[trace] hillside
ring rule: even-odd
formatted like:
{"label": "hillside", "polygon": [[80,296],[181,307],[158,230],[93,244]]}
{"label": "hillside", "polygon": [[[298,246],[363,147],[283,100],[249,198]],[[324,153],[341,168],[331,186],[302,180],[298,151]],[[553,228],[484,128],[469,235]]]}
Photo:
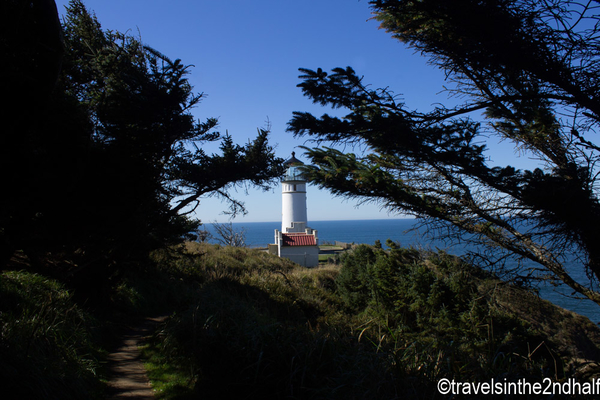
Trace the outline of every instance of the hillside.
{"label": "hillside", "polygon": [[[600,352],[600,330],[586,318],[557,307],[527,291],[504,283],[484,272],[446,254],[427,254],[411,249],[400,249],[389,252],[363,245],[343,257],[340,266],[328,265],[314,269],[305,269],[258,251],[188,243],[185,255],[172,258],[162,255],[162,264],[197,283],[186,309],[175,313],[145,352],[154,360],[149,364],[154,383],[164,398],[176,398],[174,392],[200,398],[329,398],[350,399],[445,398],[437,392],[436,382],[443,377],[464,381],[515,380],[524,378],[536,383],[546,377],[559,382],[571,377],[586,379],[597,374],[596,361]],[[182,373],[175,385],[164,374],[166,364]]]}
{"label": "hillside", "polygon": [[[539,299],[534,293],[508,284],[445,253],[426,253],[411,249],[395,249],[388,252],[363,244],[342,256],[338,265],[329,264],[310,270],[257,250],[188,243],[183,247],[156,252],[146,270],[127,273],[112,287],[110,301],[101,309],[90,309],[78,302],[63,285],[29,272],[3,271],[0,282],[1,375],[3,385],[19,397],[68,399],[104,397],[106,350],[114,344],[116,327],[154,313],[171,314],[143,349],[143,355],[158,399],[202,398],[345,399],[446,398],[437,391],[437,384],[442,377],[466,382],[515,381],[541,382],[545,377],[559,383],[574,378],[583,383],[599,374],[600,330],[588,319]],[[18,376],[29,376],[28,385],[19,384]]]}

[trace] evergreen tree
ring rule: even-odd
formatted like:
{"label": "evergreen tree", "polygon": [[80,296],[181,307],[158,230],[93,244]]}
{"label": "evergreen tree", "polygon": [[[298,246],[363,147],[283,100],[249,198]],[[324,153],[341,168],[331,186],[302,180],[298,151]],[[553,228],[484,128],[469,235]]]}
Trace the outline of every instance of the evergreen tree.
{"label": "evergreen tree", "polygon": [[[311,180],[336,194],[379,202],[392,211],[407,212],[427,219],[433,228],[450,226],[466,234],[462,240],[472,240],[504,250],[516,257],[533,261],[554,279],[558,279],[600,305],[600,293],[592,288],[600,277],[600,205],[598,201],[598,165],[600,148],[595,140],[600,121],[600,76],[598,52],[600,27],[598,2],[511,0],[474,1],[470,0],[444,1],[375,0],[370,3],[381,26],[395,37],[429,58],[430,63],[444,71],[452,86],[451,92],[466,101],[454,108],[439,106],[429,113],[411,110],[387,89],[372,89],[350,68],[335,68],[332,73],[302,69],[300,88],[316,103],[349,110],[344,118],[296,112],[287,129],[297,135],[309,135],[322,142],[362,144],[370,150],[363,155],[347,154],[333,148],[315,148],[307,151],[313,165],[307,169]],[[540,160],[540,168],[533,170],[518,169],[511,166],[491,166],[486,156],[486,138],[491,136],[507,140]],[[566,254],[575,254],[591,279],[589,284],[576,281],[565,267]],[[529,277],[532,271],[520,269],[514,273]]]}
{"label": "evergreen tree", "polygon": [[[28,126],[14,126],[7,136],[23,133],[28,139],[13,144],[20,158],[13,157],[13,162],[23,167],[14,170],[10,195],[3,199],[10,207],[2,210],[3,249],[8,256],[21,249],[43,272],[93,284],[103,282],[121,266],[143,260],[150,250],[181,241],[184,236],[197,228],[198,222],[186,217],[203,196],[218,195],[230,201],[234,212],[244,212],[242,203],[232,198],[227,191],[235,186],[249,184],[266,188],[280,173],[281,163],[268,143],[268,130],[260,129],[256,138],[245,145],[236,145],[228,135],[222,135],[216,130],[217,120],[196,121],[189,111],[199,104],[204,95],[195,93],[187,78],[189,67],[143,44],[141,40],[122,33],[103,30],[94,15],[89,13],[81,1],[72,0],[63,23],[64,51],[61,71],[50,97],[39,109],[29,110],[34,117]],[[221,153],[208,155],[202,147],[209,142],[220,143]]]}

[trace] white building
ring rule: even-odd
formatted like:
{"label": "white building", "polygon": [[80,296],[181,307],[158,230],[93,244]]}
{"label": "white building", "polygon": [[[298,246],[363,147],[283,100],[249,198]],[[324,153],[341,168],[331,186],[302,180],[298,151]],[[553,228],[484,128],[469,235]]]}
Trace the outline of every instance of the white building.
{"label": "white building", "polygon": [[306,182],[300,167],[304,164],[296,158],[293,152],[292,157],[284,163],[286,170],[281,182],[282,186],[282,226],[281,231],[275,229],[275,246],[273,246],[273,253],[276,245],[277,256],[289,259],[305,267],[314,267],[318,265],[318,257],[319,253],[317,231],[307,227]]}

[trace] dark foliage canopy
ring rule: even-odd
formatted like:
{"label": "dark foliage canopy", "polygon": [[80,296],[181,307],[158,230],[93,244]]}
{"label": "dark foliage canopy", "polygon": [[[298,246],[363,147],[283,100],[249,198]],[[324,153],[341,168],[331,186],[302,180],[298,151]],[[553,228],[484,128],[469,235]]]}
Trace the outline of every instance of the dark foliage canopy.
{"label": "dark foliage canopy", "polygon": [[[268,129],[259,129],[257,137],[244,145],[235,144],[229,135],[222,135],[216,130],[217,120],[196,121],[190,112],[204,96],[195,92],[187,79],[190,67],[143,44],[141,39],[117,32],[103,30],[94,15],[89,13],[80,0],[71,1],[61,28],[53,1],[32,0],[27,2],[10,1],[3,6],[11,17],[3,28],[12,33],[1,43],[12,64],[4,65],[3,84],[13,102],[1,136],[1,156],[4,192],[0,205],[0,241],[4,263],[19,249],[44,271],[71,278],[80,273],[92,280],[112,273],[110,266],[139,261],[151,250],[179,241],[199,223],[186,217],[203,196],[218,195],[231,202],[233,212],[244,212],[243,204],[229,196],[229,190],[235,186],[253,185],[265,188],[280,174],[280,163],[268,141]],[[218,143],[220,151],[209,155],[202,147],[211,142]],[[60,260],[59,265],[49,269],[52,259]]]}
{"label": "dark foliage canopy", "polygon": [[[501,249],[521,259],[533,260],[546,273],[600,304],[600,294],[593,287],[600,277],[600,206],[597,195],[599,148],[596,136],[600,121],[600,57],[600,5],[597,1],[538,0],[444,1],[376,0],[370,2],[376,18],[389,33],[426,57],[446,74],[451,94],[464,102],[452,107],[438,106],[428,113],[411,110],[389,90],[372,88],[350,68],[337,68],[332,71],[301,69],[302,91],[316,103],[349,111],[344,118],[296,112],[287,129],[297,135],[308,135],[320,142],[355,144],[368,150],[358,155],[339,151],[337,147],[308,149],[313,164],[309,169],[310,179],[336,194],[379,203],[393,212],[408,212],[427,219],[434,227],[449,226],[469,235],[463,237]],[[491,164],[486,153],[489,136],[507,140],[539,161],[540,168],[532,170]],[[566,256],[574,254],[591,279],[588,283],[577,282],[565,268]],[[528,279],[536,271],[519,269],[516,273]]]}

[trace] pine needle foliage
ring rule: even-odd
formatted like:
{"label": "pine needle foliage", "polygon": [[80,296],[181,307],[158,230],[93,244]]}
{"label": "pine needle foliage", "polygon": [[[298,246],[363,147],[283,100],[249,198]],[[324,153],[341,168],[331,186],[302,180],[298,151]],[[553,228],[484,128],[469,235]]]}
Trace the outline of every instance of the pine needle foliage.
{"label": "pine needle foliage", "polygon": [[[455,0],[371,0],[370,5],[381,28],[424,57],[446,77],[447,85],[439,88],[450,96],[428,110],[413,109],[389,88],[375,88],[349,66],[330,70],[300,68],[300,89],[314,103],[340,110],[335,117],[296,111],[287,128],[292,134],[311,138],[318,146],[306,150],[311,162],[305,173],[312,182],[343,197],[378,203],[392,213],[409,214],[423,218],[433,232],[439,232],[467,243],[489,246],[495,256],[491,264],[508,256],[536,265],[505,271],[520,279],[539,278],[536,268],[600,305],[600,293],[596,290],[600,275],[599,225],[600,215],[598,188],[600,149],[596,138],[600,121],[600,75],[598,50],[600,27],[599,2],[516,0]],[[502,164],[491,161],[488,150],[501,140],[511,144],[517,153],[539,162],[519,170],[517,157]],[[566,266],[573,259],[590,280],[578,281]]]}

